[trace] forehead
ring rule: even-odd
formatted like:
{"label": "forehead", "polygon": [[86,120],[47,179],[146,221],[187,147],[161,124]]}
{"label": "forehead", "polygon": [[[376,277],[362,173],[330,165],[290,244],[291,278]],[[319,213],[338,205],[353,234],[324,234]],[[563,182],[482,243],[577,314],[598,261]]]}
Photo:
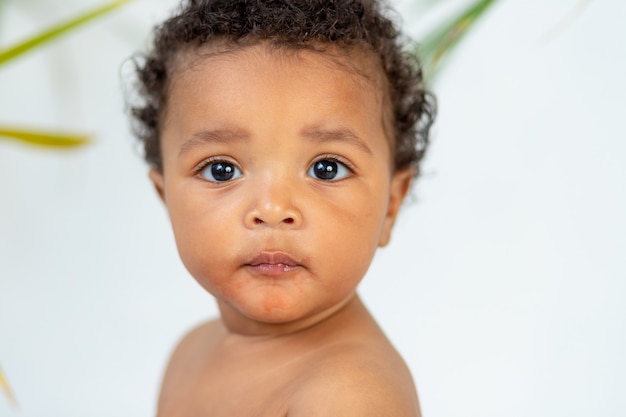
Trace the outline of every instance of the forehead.
{"label": "forehead", "polygon": [[203,130],[225,129],[229,131],[248,131],[244,136],[261,137],[302,137],[303,132],[319,129],[327,131],[348,130],[371,142],[381,155],[391,156],[393,152],[386,120],[386,93],[380,68],[373,56],[362,51],[289,49],[271,47],[266,44],[228,50],[216,49],[188,51],[180,58],[169,86],[166,107],[161,119],[161,137],[164,160],[180,151],[182,142]]}
{"label": "forehead", "polygon": [[334,44],[320,43],[309,43],[301,45],[294,45],[277,41],[261,40],[248,40],[244,39],[236,42],[224,39],[218,39],[199,46],[190,46],[181,50],[173,56],[169,65],[169,70],[172,79],[195,67],[207,58],[222,58],[226,59],[230,56],[235,56],[243,54],[250,56],[271,56],[276,59],[288,63],[296,59],[309,59],[313,57],[318,60],[335,69],[342,69],[349,73],[360,76],[365,80],[370,82],[374,87],[383,91],[388,87],[380,58],[365,45],[358,45],[342,46]]}
{"label": "forehead", "polygon": [[[393,110],[391,104],[388,81],[379,56],[370,51],[367,46],[358,46],[342,47],[332,44],[308,44],[304,46],[297,46],[263,41],[239,42],[235,44],[231,41],[219,40],[197,47],[190,47],[181,51],[175,55],[168,66],[169,78],[167,85],[162,116],[166,114],[173,88],[190,73],[200,70],[206,70],[206,60],[212,60],[216,62],[222,60],[226,62],[240,59],[243,54],[252,65],[264,65],[264,59],[270,56],[275,63],[287,66],[291,64],[304,61],[333,70],[339,70],[363,88],[373,92],[381,107],[384,131],[391,147],[394,148]],[[220,70],[221,65],[216,65],[211,67],[214,75]],[[161,123],[165,122],[165,118],[161,116]]]}

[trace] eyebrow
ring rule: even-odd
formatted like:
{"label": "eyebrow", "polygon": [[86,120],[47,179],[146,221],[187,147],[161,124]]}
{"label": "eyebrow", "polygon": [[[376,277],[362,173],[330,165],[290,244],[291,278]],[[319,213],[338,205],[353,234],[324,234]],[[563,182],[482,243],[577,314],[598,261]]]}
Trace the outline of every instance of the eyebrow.
{"label": "eyebrow", "polygon": [[250,136],[246,131],[237,129],[236,130],[225,128],[226,129],[203,130],[196,132],[187,140],[182,144],[179,150],[179,156],[180,156],[196,147],[206,144],[225,143],[235,141],[244,141],[248,140]]}
{"label": "eyebrow", "polygon": [[371,150],[363,139],[362,139],[355,133],[352,130],[343,128],[335,129],[326,129],[315,127],[314,128],[304,129],[301,134],[304,138],[321,143],[334,141],[347,143],[357,147],[358,148],[371,155],[373,154]]}
{"label": "eyebrow", "polygon": [[[225,129],[203,130],[196,132],[186,141],[181,146],[179,150],[179,156],[180,156],[199,146],[214,143],[226,143],[234,141],[247,141],[250,137],[249,133],[244,130],[223,128]],[[373,153],[364,140],[351,130],[343,128],[335,129],[325,129],[317,127],[304,129],[301,134],[305,139],[321,143],[328,142],[344,142],[352,145],[371,155]]]}

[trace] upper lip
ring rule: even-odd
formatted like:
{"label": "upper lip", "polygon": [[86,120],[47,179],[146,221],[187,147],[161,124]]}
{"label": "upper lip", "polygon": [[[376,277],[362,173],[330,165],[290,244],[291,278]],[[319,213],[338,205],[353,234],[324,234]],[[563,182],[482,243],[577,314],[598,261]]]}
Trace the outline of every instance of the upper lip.
{"label": "upper lip", "polygon": [[263,251],[258,254],[251,259],[247,264],[253,266],[257,266],[263,264],[276,265],[280,264],[288,266],[299,266],[300,263],[287,254],[283,252],[267,251]]}

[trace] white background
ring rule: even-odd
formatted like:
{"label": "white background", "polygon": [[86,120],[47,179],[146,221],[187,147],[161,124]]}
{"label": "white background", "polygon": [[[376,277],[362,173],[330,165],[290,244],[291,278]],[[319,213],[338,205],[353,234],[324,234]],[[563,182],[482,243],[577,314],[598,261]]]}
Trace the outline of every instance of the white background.
{"label": "white background", "polygon": [[[404,208],[391,245],[380,252],[360,289],[364,299],[414,373],[425,417],[626,416],[626,183],[626,80],[626,3],[618,0],[595,0],[574,20],[561,27],[576,5],[574,0],[501,0],[446,65],[435,86],[440,110],[423,176],[414,191],[415,198]],[[75,152],[51,152],[0,140],[0,362],[12,385],[21,408],[15,411],[0,395],[0,416],[132,417],[153,415],[161,372],[174,343],[188,328],[217,313],[213,301],[188,275],[178,261],[165,213],[149,183],[124,114],[121,77],[123,60],[145,45],[150,26],[168,13],[175,0],[140,0],[109,18],[0,70],[0,123],[94,132],[95,144]],[[11,1],[0,23],[0,45],[5,45],[100,1]],[[396,3],[411,33],[423,33],[409,0]],[[446,7],[464,3],[446,0]]]}

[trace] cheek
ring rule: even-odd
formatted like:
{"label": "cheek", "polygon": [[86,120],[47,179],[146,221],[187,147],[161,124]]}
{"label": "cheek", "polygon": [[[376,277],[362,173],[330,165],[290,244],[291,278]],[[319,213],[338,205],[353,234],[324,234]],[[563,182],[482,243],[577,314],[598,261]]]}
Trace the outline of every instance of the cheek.
{"label": "cheek", "polygon": [[333,204],[334,206],[331,210],[335,215],[329,217],[326,221],[331,221],[338,232],[345,229],[350,231],[349,235],[344,235],[343,238],[354,240],[361,240],[363,244],[371,240],[376,240],[382,228],[386,216],[389,188],[381,184],[376,184],[356,193],[345,193],[340,200]]}
{"label": "cheek", "polygon": [[167,205],[171,223],[175,233],[191,238],[201,233],[205,234],[209,232],[219,233],[221,225],[226,224],[228,219],[232,221],[234,207],[228,205],[227,202],[222,202],[217,198],[210,196],[200,187],[194,188],[192,183],[191,186],[181,186],[177,193],[169,193]]}
{"label": "cheek", "polygon": [[315,240],[320,242],[327,257],[325,261],[334,268],[345,273],[358,275],[365,273],[377,248],[383,225],[387,206],[379,195],[376,199],[372,193],[363,193],[359,195],[347,195],[331,207],[327,212],[333,213],[332,217],[327,215],[319,219],[316,225],[317,232]]}
{"label": "cheek", "polygon": [[215,269],[213,264],[223,257],[225,248],[229,248],[231,252],[236,249],[233,234],[232,220],[233,212],[231,208],[221,205],[211,204],[210,200],[201,198],[201,193],[197,193],[198,198],[170,199],[168,206],[170,219],[179,255],[184,264],[191,274],[198,278],[204,268]]}

